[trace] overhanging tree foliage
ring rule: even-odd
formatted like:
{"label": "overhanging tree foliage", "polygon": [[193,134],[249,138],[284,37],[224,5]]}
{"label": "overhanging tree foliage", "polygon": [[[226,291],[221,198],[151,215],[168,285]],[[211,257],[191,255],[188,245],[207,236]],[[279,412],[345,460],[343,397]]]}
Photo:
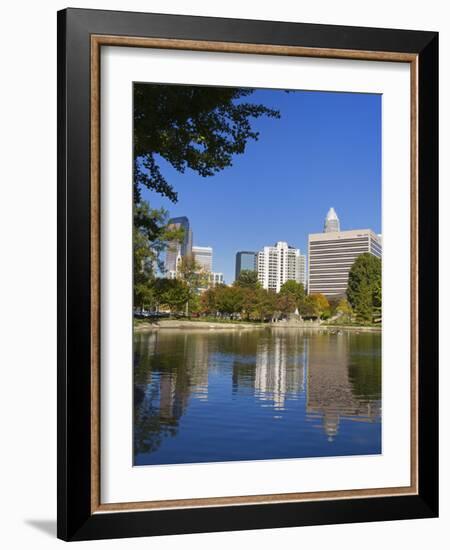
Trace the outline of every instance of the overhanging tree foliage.
{"label": "overhanging tree foliage", "polygon": [[253,93],[253,89],[191,86],[183,86],[137,83],[134,87],[134,192],[135,202],[139,202],[142,186],[150,189],[168,198],[173,202],[177,202],[177,192],[161,172],[158,159],[162,158],[183,174],[187,168],[196,171],[201,177],[208,177],[232,165],[233,155],[244,153],[248,140],[257,140],[260,134],[251,127],[251,119],[266,116],[279,119],[280,113],[263,105],[243,100]]}
{"label": "overhanging tree foliage", "polygon": [[155,274],[155,266],[160,265],[160,253],[165,250],[170,242],[180,242],[183,234],[171,234],[167,225],[167,211],[153,210],[141,198],[141,188],[148,188],[166,197],[173,202],[177,202],[177,192],[161,171],[160,164],[162,159],[182,174],[187,169],[191,169],[203,177],[208,177],[232,165],[233,155],[244,153],[247,141],[258,139],[259,133],[251,127],[251,120],[264,116],[279,118],[279,111],[245,100],[253,93],[253,89],[168,85],[137,83],[134,87],[134,127],[133,131],[134,177],[134,239],[135,249],[134,294],[136,307],[150,307],[154,300],[151,284]]}

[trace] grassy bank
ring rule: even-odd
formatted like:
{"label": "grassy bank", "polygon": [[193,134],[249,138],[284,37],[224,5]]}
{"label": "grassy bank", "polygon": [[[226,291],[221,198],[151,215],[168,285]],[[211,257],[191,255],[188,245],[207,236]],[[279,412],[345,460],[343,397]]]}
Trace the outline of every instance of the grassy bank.
{"label": "grassy bank", "polygon": [[282,329],[286,328],[322,330],[336,331],[341,330],[368,332],[381,332],[381,325],[336,324],[296,323],[283,322],[271,323],[265,323],[258,321],[247,321],[211,318],[191,319],[174,319],[162,319],[158,320],[138,319],[134,319],[134,330],[138,332],[165,329],[244,329],[267,328]]}
{"label": "grassy bank", "polygon": [[270,325],[266,323],[235,321],[226,320],[220,321],[216,320],[212,321],[202,320],[169,319],[150,322],[151,321],[141,320],[137,323],[135,322],[134,327],[135,331],[147,331],[165,329],[216,329],[220,330],[233,329],[249,329],[269,327]]}

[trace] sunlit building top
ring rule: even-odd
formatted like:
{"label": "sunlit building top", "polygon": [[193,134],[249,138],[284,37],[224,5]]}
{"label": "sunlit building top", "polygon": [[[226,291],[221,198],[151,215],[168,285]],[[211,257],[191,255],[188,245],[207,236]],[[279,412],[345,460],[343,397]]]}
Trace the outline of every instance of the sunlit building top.
{"label": "sunlit building top", "polygon": [[340,230],[340,222],[336,212],[332,206],[329,210],[325,219],[324,228],[324,232],[328,233],[329,232],[339,232]]}

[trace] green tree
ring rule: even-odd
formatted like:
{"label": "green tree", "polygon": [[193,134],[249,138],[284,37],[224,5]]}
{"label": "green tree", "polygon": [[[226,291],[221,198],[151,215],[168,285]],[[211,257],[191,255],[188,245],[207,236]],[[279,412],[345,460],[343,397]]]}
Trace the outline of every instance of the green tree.
{"label": "green tree", "polygon": [[190,315],[194,314],[198,314],[201,313],[202,309],[201,295],[197,294],[199,293],[195,293],[190,296],[189,303],[189,313]]}
{"label": "green tree", "polygon": [[255,289],[260,287],[260,284],[258,280],[258,275],[256,271],[252,270],[242,270],[237,278],[234,283],[234,286],[245,288]]}
{"label": "green tree", "polygon": [[149,245],[147,238],[141,232],[134,228],[133,233],[133,256],[134,290],[133,297],[134,307],[142,310],[152,307],[154,300],[153,286],[152,285],[154,277],[153,268],[154,254]]}
{"label": "green tree", "polygon": [[381,264],[381,260],[372,254],[364,253],[357,257],[350,270],[347,291],[347,297],[359,321],[365,323],[369,323],[381,315],[381,279],[382,275]]}
{"label": "green tree", "polygon": [[219,285],[215,287],[215,307],[219,313],[231,315],[240,313],[242,311],[243,301],[243,294],[240,288],[236,287],[229,287],[225,285]]}
{"label": "green tree", "polygon": [[277,296],[275,292],[271,291],[261,288],[260,288],[255,291],[255,301],[253,307],[252,316],[262,322],[264,321],[269,317],[273,317],[277,310]]}
{"label": "green tree", "polygon": [[177,268],[177,278],[183,282],[188,290],[188,298],[186,302],[186,310],[185,312],[188,317],[189,314],[189,303],[198,292],[198,288],[205,288],[208,283],[208,274],[202,270],[202,266],[196,262],[194,256],[186,256],[181,258],[181,260]]}
{"label": "green tree", "polygon": [[350,321],[352,317],[353,313],[352,307],[351,306],[347,299],[343,298],[341,299],[340,299],[335,308],[335,312],[336,314],[341,320]]}
{"label": "green tree", "polygon": [[182,311],[189,299],[189,289],[185,283],[178,279],[157,278],[154,282],[154,288],[155,296],[159,306],[166,307],[170,310],[171,313],[178,313]]}
{"label": "green tree", "polygon": [[374,322],[380,322],[382,313],[382,296],[381,273],[381,268],[380,273],[378,277],[376,277],[372,290],[373,308],[372,316]]}
{"label": "green tree", "polygon": [[168,213],[163,209],[152,209],[147,201],[140,201],[134,208],[133,241],[133,260],[134,306],[141,309],[150,308],[155,306],[154,283],[157,267],[162,268],[162,263],[159,256],[172,242],[180,242],[183,238],[183,230],[175,229],[167,224]]}
{"label": "green tree", "polygon": [[225,87],[180,86],[142,83],[135,83],[134,88],[134,201],[139,203],[141,187],[146,187],[166,197],[173,202],[177,202],[177,192],[161,172],[159,158],[163,159],[179,172],[184,173],[187,167],[203,177],[211,176],[227,167],[231,166],[234,154],[243,154],[248,140],[258,140],[259,133],[251,127],[251,119],[267,116],[273,118],[279,118],[279,112],[259,104],[244,100],[254,93],[252,89]]}
{"label": "green tree", "polygon": [[288,280],[281,286],[280,293],[281,296],[290,296],[295,303],[295,308],[289,313],[293,313],[296,309],[300,310],[304,302],[306,297],[305,292],[304,285],[293,280]]}
{"label": "green tree", "polygon": [[[181,228],[177,229],[168,224],[168,212],[164,209],[152,209],[147,201],[142,200],[134,205],[133,216],[133,227],[135,231],[142,238],[140,245],[144,243],[145,238],[147,242],[148,254],[151,254],[153,262],[159,262],[159,256],[171,243],[178,242],[182,242],[184,235],[184,230]],[[135,262],[135,267],[140,267],[140,264]]]}

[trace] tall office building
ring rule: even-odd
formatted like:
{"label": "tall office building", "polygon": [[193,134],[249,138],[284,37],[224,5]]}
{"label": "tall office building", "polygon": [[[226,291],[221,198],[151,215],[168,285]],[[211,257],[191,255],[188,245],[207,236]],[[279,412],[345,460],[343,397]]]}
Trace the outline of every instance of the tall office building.
{"label": "tall office building", "polygon": [[240,251],[236,253],[235,272],[235,279],[238,279],[239,275],[240,275],[241,271],[246,270],[253,271],[257,271],[257,253],[250,251]]}
{"label": "tall office building", "polygon": [[200,266],[201,266],[202,271],[212,272],[212,265],[213,251],[212,247],[192,246],[192,252],[195,262]]}
{"label": "tall office building", "polygon": [[184,231],[184,237],[182,243],[174,241],[169,244],[166,252],[165,267],[166,272],[176,271],[181,258],[192,255],[192,250],[193,234],[187,217],[184,216],[170,219],[167,226],[172,229],[178,229],[182,228]]}
{"label": "tall office building", "polygon": [[326,296],[338,298],[346,296],[349,272],[356,258],[363,253],[369,253],[381,258],[382,252],[381,238],[369,229],[363,229],[343,231],[328,231],[326,221],[324,233],[310,234],[308,246],[308,294],[322,293]]}
{"label": "tall office building", "polygon": [[306,262],[305,256],[300,254],[300,250],[290,246],[286,242],[280,241],[273,246],[266,246],[257,255],[257,265],[258,279],[263,288],[279,292],[283,284],[289,280],[293,280],[305,285],[305,266]]}
{"label": "tall office building", "polygon": [[329,232],[339,232],[340,230],[340,222],[338,217],[333,207],[332,206],[329,210],[325,219],[324,228],[324,232],[328,233]]}

